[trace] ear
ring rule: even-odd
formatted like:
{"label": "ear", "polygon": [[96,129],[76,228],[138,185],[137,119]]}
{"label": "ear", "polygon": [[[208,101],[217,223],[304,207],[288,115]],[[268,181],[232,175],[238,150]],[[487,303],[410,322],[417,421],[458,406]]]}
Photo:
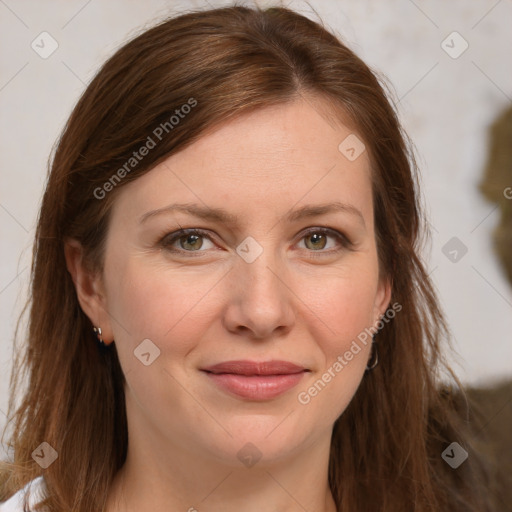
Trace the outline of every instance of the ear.
{"label": "ear", "polygon": [[67,268],[72,278],[76,291],[78,300],[81,307],[84,312],[92,322],[93,326],[100,327],[102,331],[102,337],[105,344],[110,344],[113,340],[113,334],[109,315],[107,310],[106,297],[104,291],[104,285],[100,273],[91,271],[85,263],[83,256],[83,249],[80,243],[73,239],[67,239],[64,244],[64,250]]}
{"label": "ear", "polygon": [[374,320],[374,324],[377,324],[379,320],[384,314],[388,308],[391,299],[392,283],[390,279],[386,277],[384,277],[379,280],[379,283],[375,299],[374,306],[373,316]]}

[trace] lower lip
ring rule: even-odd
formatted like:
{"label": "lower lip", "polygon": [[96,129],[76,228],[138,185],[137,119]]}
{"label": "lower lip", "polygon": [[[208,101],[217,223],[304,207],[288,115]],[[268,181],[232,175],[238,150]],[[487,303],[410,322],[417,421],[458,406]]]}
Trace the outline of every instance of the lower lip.
{"label": "lower lip", "polygon": [[305,372],[303,371],[298,373],[282,375],[266,375],[248,376],[236,374],[216,374],[205,372],[219,387],[239,397],[254,400],[265,400],[277,397],[297,385],[302,378]]}

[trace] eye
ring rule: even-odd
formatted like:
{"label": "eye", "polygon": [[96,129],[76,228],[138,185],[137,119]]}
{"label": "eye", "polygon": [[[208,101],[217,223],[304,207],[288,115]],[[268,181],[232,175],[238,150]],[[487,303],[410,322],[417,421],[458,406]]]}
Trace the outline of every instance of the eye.
{"label": "eye", "polygon": [[[329,228],[311,228],[302,236],[301,241],[304,240],[306,249],[311,249],[312,252],[317,252],[330,254],[338,252],[344,248],[351,249],[352,244],[345,235],[336,230]],[[329,238],[334,239],[338,242],[339,246],[334,245],[333,250],[324,250],[328,243]]]}
{"label": "eye", "polygon": [[[203,239],[207,238],[211,242],[210,238],[205,231],[198,229],[183,229],[165,236],[161,241],[161,245],[172,252],[205,252],[199,250],[204,246]],[[178,242],[180,247],[177,249],[173,248],[174,242]]]}
{"label": "eye", "polygon": [[[344,249],[351,249],[353,245],[345,235],[334,229],[321,227],[311,228],[301,236],[300,242],[305,241],[305,249],[312,253],[321,253],[313,255],[314,257],[336,253]],[[205,238],[211,244],[213,243],[208,232],[197,228],[191,228],[178,230],[165,236],[160,240],[159,244],[171,253],[185,254],[183,253],[198,253],[205,252],[204,242]],[[329,250],[324,250],[328,244],[328,239],[335,239],[338,243],[338,248],[334,243],[334,248],[328,247]],[[208,249],[213,247],[205,247]]]}

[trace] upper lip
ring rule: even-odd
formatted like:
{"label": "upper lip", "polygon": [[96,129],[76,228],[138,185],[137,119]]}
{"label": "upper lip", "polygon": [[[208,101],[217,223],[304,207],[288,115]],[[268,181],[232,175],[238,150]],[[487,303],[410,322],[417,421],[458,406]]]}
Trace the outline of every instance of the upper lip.
{"label": "upper lip", "polygon": [[205,371],[217,374],[224,373],[244,375],[277,375],[298,373],[304,371],[309,371],[304,367],[287,361],[277,360],[257,362],[246,360],[233,360],[219,363],[208,367],[200,368]]}

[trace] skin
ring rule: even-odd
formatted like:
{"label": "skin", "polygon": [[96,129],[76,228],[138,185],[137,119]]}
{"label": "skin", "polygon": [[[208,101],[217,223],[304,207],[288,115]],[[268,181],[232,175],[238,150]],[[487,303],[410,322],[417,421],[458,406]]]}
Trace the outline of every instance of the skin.
{"label": "skin", "polygon": [[[309,510],[332,512],[336,510],[328,483],[328,459],[333,424],[352,399],[364,375],[372,347],[369,342],[306,406],[298,402],[298,394],[312,386],[365,329],[375,325],[390,303],[390,283],[380,279],[374,230],[369,158],[366,151],[350,162],[337,147],[353,130],[346,125],[327,120],[325,105],[309,99],[263,109],[222,125],[119,191],[112,213],[107,240],[103,274],[89,274],[81,263],[79,244],[70,240],[66,246],[66,259],[83,309],[94,325],[102,327],[105,343],[115,342],[127,381],[126,402],[129,431],[128,458],[111,488],[106,511],[274,511],[287,512]],[[296,387],[271,400],[259,401],[237,398],[221,390],[199,368],[231,359],[268,360],[282,358],[310,369]],[[239,218],[233,226],[179,212],[157,214],[140,223],[143,214],[178,202],[223,208]],[[282,220],[289,210],[338,201],[349,204],[361,212],[362,218],[346,212],[334,212],[294,221]],[[183,227],[205,229],[209,236],[190,241],[186,236],[164,246],[158,241]],[[148,367],[133,354],[143,339],[150,339],[161,353]],[[250,235],[263,249],[262,254],[249,264],[235,250]],[[262,457],[250,468],[242,464],[236,454],[249,442],[256,446]],[[353,243],[349,249],[331,235],[304,233],[307,228],[329,227],[343,234]]]}

